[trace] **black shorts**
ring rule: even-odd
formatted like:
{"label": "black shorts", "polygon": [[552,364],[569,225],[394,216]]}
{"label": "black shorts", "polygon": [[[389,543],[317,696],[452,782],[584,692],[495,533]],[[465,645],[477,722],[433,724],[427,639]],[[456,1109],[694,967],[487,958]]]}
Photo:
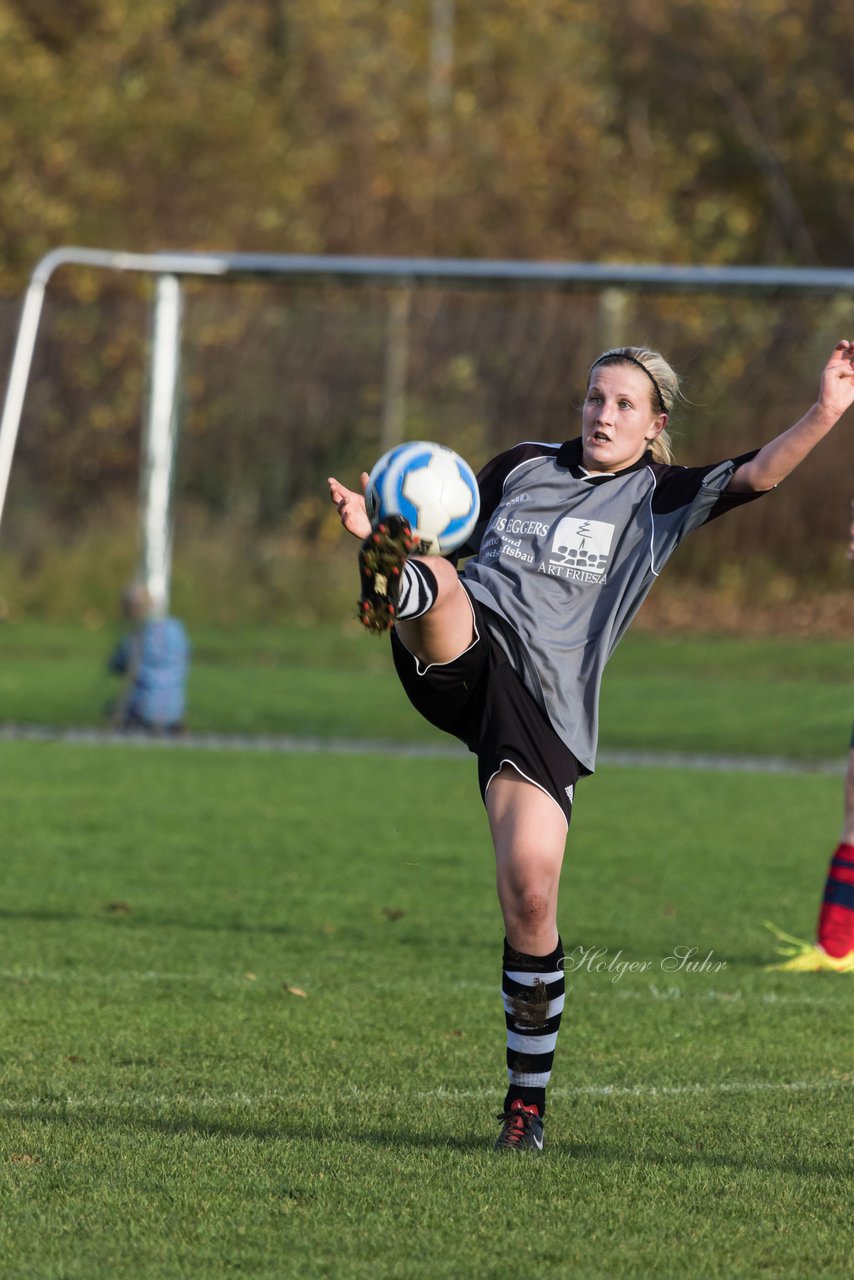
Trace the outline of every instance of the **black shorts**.
{"label": "black shorts", "polygon": [[585,770],[559,736],[510,663],[506,655],[486,625],[487,609],[469,595],[474,617],[475,638],[471,646],[451,662],[423,667],[393,631],[391,635],[393,656],[398,676],[411,703],[431,724],[463,741],[478,758],[478,780],[484,802],[489,783],[505,763],[513,765],[522,776],[544,790],[560,807],[569,825],[575,784]]}

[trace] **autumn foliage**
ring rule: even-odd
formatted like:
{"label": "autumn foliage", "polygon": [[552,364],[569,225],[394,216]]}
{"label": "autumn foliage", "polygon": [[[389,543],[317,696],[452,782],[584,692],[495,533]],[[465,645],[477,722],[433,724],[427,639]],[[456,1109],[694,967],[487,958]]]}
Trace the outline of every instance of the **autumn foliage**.
{"label": "autumn foliage", "polygon": [[[0,356],[10,357],[19,296],[38,258],[61,243],[136,250],[177,249],[678,263],[851,266],[854,174],[853,9],[824,0],[434,0],[395,4],[359,0],[0,0],[0,292]],[[568,435],[587,366],[610,337],[658,345],[686,375],[690,407],[675,424],[680,461],[713,457],[764,441],[809,405],[826,352],[838,336],[854,336],[850,299],[636,295],[622,300],[616,320],[596,295],[469,294],[418,290],[408,311],[406,433],[453,440],[475,465],[516,438]],[[380,291],[281,286],[189,287],[184,350],[184,440],[179,486],[183,507],[260,534],[294,517],[315,534],[324,522],[317,489],[332,464],[353,474],[373,460],[381,438],[389,299]],[[51,287],[10,497],[7,547],[32,546],[39,524],[74,531],[136,491],[150,291],[145,282],[67,271]],[[693,570],[714,579],[750,554],[787,575],[842,580],[853,459],[850,429],[824,447],[771,503],[758,504],[694,552]]]}

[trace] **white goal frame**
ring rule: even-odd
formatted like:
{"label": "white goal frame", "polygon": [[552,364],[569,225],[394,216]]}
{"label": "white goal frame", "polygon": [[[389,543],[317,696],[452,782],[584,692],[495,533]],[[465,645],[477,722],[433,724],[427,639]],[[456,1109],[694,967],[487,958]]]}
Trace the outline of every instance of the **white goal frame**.
{"label": "white goal frame", "polygon": [[147,274],[155,279],[151,333],[148,404],[145,418],[141,486],[141,522],[138,579],[148,590],[157,612],[166,613],[169,604],[172,544],[172,486],[178,430],[183,278],[275,277],[283,280],[385,285],[390,287],[386,364],[387,396],[382,431],[387,444],[395,432],[395,406],[402,403],[406,373],[405,342],[406,291],[418,286],[437,284],[470,289],[599,291],[606,310],[625,292],[732,292],[833,295],[854,293],[854,270],[829,268],[721,267],[331,256],[164,252],[148,254],[68,247],[50,251],[35,267],[25,294],[0,423],[0,525],[2,518],[47,286],[56,269],[68,266]]}

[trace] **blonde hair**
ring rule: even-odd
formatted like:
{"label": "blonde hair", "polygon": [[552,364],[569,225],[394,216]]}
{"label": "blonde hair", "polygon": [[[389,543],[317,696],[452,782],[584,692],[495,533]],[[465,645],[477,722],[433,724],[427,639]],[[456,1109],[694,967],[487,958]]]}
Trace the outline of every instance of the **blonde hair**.
{"label": "blonde hair", "polygon": [[[599,356],[588,373],[588,388],[593,368],[602,363],[624,363],[641,367],[650,380],[651,407],[657,412],[663,412],[669,416],[675,403],[682,398],[679,377],[660,353],[646,348],[626,346],[610,349]],[[672,463],[674,457],[671,437],[665,428],[656,438],[649,442],[649,449],[654,461],[667,464]]]}

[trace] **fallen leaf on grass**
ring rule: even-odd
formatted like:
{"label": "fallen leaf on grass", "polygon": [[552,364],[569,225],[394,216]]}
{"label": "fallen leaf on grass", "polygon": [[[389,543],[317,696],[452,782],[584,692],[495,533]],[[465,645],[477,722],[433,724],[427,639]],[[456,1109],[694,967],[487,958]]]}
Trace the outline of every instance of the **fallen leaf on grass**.
{"label": "fallen leaf on grass", "polygon": [[307,993],[302,989],[298,987],[285,984],[283,984],[283,988],[286,993],[299,997],[307,998]]}
{"label": "fallen leaf on grass", "polygon": [[41,1158],[30,1154],[22,1153],[17,1153],[11,1155],[11,1162],[16,1163],[30,1165],[41,1163]]}
{"label": "fallen leaf on grass", "polygon": [[394,921],[403,917],[405,914],[404,910],[398,908],[382,907],[383,913],[389,921]]}
{"label": "fallen leaf on grass", "polygon": [[119,914],[126,914],[131,912],[131,908],[129,904],[123,901],[117,901],[106,904],[105,910]]}

